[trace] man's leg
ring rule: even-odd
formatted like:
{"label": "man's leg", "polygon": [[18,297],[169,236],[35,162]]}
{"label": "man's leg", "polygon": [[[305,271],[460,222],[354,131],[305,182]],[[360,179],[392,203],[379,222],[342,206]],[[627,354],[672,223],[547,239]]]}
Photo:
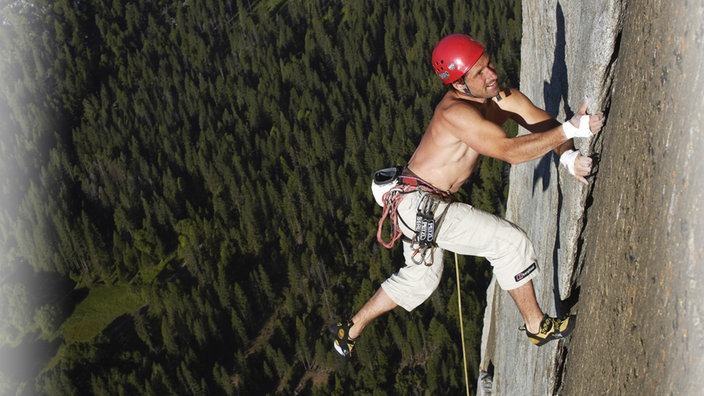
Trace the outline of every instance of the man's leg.
{"label": "man's leg", "polygon": [[333,346],[336,351],[345,358],[349,358],[353,350],[355,344],[355,340],[370,322],[383,314],[392,310],[398,306],[389,296],[381,286],[377,291],[350,320],[350,322],[338,322],[337,325],[330,327],[330,331],[335,335]]}
{"label": "man's leg", "polygon": [[530,340],[535,344],[539,346],[544,344],[550,341],[563,338],[569,335],[575,327],[576,318],[573,314],[560,318],[555,318],[544,315],[536,300],[532,281],[529,281],[519,287],[508,291],[518,308],[525,322],[525,329]]}
{"label": "man's leg", "polygon": [[351,319],[354,324],[349,330],[349,337],[352,339],[356,339],[367,325],[373,320],[397,307],[397,305],[388,295],[381,286],[377,291],[365,304]]}
{"label": "man's leg", "polygon": [[544,314],[537,302],[534,291],[532,280],[515,289],[508,290],[509,295],[512,297],[524,320],[527,330],[532,333],[537,333],[539,330],[540,324],[543,318]]}

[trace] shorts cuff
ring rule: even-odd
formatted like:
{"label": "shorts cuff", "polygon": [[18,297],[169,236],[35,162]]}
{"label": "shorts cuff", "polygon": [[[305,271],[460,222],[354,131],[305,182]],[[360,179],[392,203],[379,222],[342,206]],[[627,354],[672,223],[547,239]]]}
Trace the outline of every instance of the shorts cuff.
{"label": "shorts cuff", "polygon": [[522,286],[527,283],[539,274],[539,269],[538,264],[534,262],[529,265],[517,273],[511,274],[504,273],[500,274],[496,274],[495,270],[496,278],[500,287],[504,290],[512,290]]}

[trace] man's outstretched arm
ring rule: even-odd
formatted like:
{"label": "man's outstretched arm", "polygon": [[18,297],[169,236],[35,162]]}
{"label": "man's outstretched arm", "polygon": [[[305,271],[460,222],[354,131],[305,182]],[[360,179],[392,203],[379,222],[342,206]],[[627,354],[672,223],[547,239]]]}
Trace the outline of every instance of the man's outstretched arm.
{"label": "man's outstretched arm", "polygon": [[[558,127],[562,125],[542,109],[536,106],[518,90],[509,90],[508,95],[519,99],[513,103],[500,104],[501,108],[509,112],[512,118],[531,133],[542,133]],[[554,149],[561,162],[576,179],[583,183],[587,183],[585,177],[591,173],[592,159],[574,151],[573,139],[569,139]],[[588,115],[589,129],[593,135],[600,132],[604,122],[603,114]],[[587,108],[586,99],[582,104],[578,112],[569,122],[575,127],[579,127],[581,122],[586,121],[585,117]]]}

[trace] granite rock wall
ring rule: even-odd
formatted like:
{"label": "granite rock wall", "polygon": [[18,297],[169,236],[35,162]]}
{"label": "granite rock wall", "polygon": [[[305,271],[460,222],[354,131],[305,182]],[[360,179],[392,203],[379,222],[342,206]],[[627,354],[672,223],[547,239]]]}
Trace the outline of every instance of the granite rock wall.
{"label": "granite rock wall", "polygon": [[[610,93],[622,25],[621,20],[624,6],[621,1],[607,0],[576,2],[549,0],[523,0],[523,28],[520,90],[538,106],[543,108],[561,122],[570,118],[586,98],[589,113],[608,112]],[[552,315],[569,311],[572,303],[571,296],[585,222],[585,206],[594,183],[585,187],[560,167],[556,154],[551,153],[540,159],[512,167],[506,217],[524,229],[534,243],[542,274],[534,281],[537,298],[543,310]],[[523,322],[513,302],[507,293],[492,285],[489,289],[482,352],[482,367],[488,370],[493,365],[493,388],[495,394],[549,394],[559,383],[563,346],[556,342],[538,348],[530,343],[523,332],[516,330]],[[600,151],[601,137],[587,139],[575,139],[575,146],[585,155]],[[609,134],[607,125],[602,131]]]}
{"label": "granite rock wall", "polygon": [[561,121],[573,115],[586,95],[590,112],[604,111],[608,119],[600,137],[577,140],[576,145],[584,153],[599,156],[599,164],[588,186],[580,185],[558,166],[554,154],[512,168],[507,218],[524,228],[534,243],[542,270],[534,285],[541,308],[551,314],[570,312],[577,314],[577,327],[569,338],[540,347],[532,346],[517,328],[523,321],[508,294],[493,286],[489,289],[482,350],[482,368],[494,374],[479,383],[495,395],[623,395],[700,394],[704,384],[704,280],[704,169],[700,158],[704,148],[704,0],[665,2],[660,0],[571,2],[550,0],[524,0],[521,90]]}

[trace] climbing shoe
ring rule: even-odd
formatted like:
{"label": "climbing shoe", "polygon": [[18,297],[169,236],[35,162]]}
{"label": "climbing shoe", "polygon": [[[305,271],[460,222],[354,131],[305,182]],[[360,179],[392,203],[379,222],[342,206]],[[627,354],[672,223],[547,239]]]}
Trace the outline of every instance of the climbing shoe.
{"label": "climbing shoe", "polygon": [[339,322],[335,325],[329,327],[330,332],[335,336],[333,344],[334,348],[340,355],[346,359],[350,357],[355,344],[355,341],[349,337],[349,329],[355,324],[350,320],[345,323]]}
{"label": "climbing shoe", "polygon": [[565,338],[571,333],[575,326],[576,320],[576,315],[570,315],[560,318],[553,318],[545,314],[540,324],[539,331],[538,333],[532,333],[528,331],[525,325],[521,326],[521,330],[525,331],[531,342],[538,346],[541,346],[553,340]]}

